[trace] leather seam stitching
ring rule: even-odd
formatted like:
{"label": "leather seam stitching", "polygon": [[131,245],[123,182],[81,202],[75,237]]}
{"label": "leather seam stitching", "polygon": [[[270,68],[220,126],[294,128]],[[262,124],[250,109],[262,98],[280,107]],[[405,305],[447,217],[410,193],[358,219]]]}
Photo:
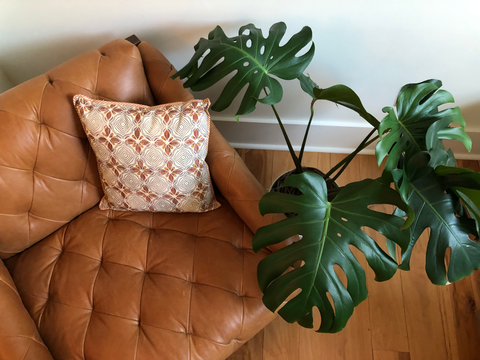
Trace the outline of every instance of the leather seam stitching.
{"label": "leather seam stitching", "polygon": [[0,282],[4,283],[5,285],[13,291],[14,291],[15,294],[20,297],[20,296],[17,290],[4,280],[5,279],[0,278]]}
{"label": "leather seam stitching", "polygon": [[28,212],[29,216],[31,216],[40,219],[55,222],[62,222],[66,224],[69,223],[70,220],[59,220],[51,219],[37,215],[30,211]]}
{"label": "leather seam stitching", "polygon": [[[54,274],[60,258],[60,257],[61,256],[57,257],[53,266],[49,281],[48,280],[47,298],[47,302],[49,301],[50,295],[51,285]],[[45,305],[39,318],[38,323],[38,330],[40,331],[44,314],[46,309],[46,305]],[[66,231],[69,226],[69,224],[63,228],[63,235],[62,237],[63,241],[63,245],[65,241],[65,235]]]}
{"label": "leather seam stitching", "polygon": [[[42,173],[36,170],[34,170],[32,171],[39,175],[53,179],[68,182],[88,182],[83,179],[78,179],[72,180],[60,178],[50,175]],[[96,185],[91,184],[94,186]]]}
{"label": "leather seam stitching", "polygon": [[[148,275],[147,271],[144,271],[144,277],[140,294],[139,305],[139,312],[138,316],[139,322],[140,325],[142,310],[141,312],[142,306],[142,302],[145,285],[146,280]],[[150,245],[151,239],[151,235],[152,231],[150,229],[147,245],[145,261],[145,270],[147,270],[148,260],[148,255],[149,251],[148,250]],[[138,352],[138,348],[140,336],[141,326],[139,326],[139,331],[136,344],[135,355],[134,360],[138,359],[137,358]],[[152,222],[153,220],[153,213],[152,215]]]}
{"label": "leather seam stitching", "polygon": [[[236,159],[234,155],[233,158],[233,162],[230,168],[230,170],[228,178],[226,185],[226,192],[227,192],[226,196],[230,197],[230,183],[231,177],[233,173],[234,168],[236,164]],[[227,152],[228,155],[231,155],[231,153]]]}
{"label": "leather seam stitching", "polygon": [[[166,73],[166,74],[161,83],[158,87],[160,89],[159,93],[159,97],[161,98],[165,97],[163,95],[163,91],[165,88],[165,86],[164,85],[167,78],[171,71],[171,69],[170,68],[170,72]],[[161,100],[156,98],[157,102],[161,102]]]}
{"label": "leather seam stitching", "polygon": [[[95,279],[92,286],[92,296],[91,301],[92,307],[90,317],[86,327],[85,334],[83,342],[82,354],[84,359],[85,359],[85,347],[86,339],[88,331],[91,321],[94,309],[94,292],[96,283],[102,266],[101,263],[101,259],[100,261],[100,265],[97,272]],[[105,225],[104,233],[103,235],[101,249],[101,254],[103,260],[103,248],[106,235],[108,227],[110,223],[108,221]]]}
{"label": "leather seam stitching", "polygon": [[[30,212],[33,205],[34,200],[35,180],[35,175],[33,171],[32,176],[32,197],[28,212],[28,240],[30,243],[31,237],[31,231]],[[35,155],[35,160],[33,165],[33,169],[35,169],[37,164],[42,129],[40,125],[40,128],[38,132],[36,152]],[[37,115],[41,125],[41,115],[43,107],[43,100],[46,88],[48,82],[44,84],[40,101],[40,107]],[[48,80],[48,77],[45,73],[45,78],[46,76]]]}
{"label": "leather seam stitching", "polygon": [[[41,124],[41,122],[36,122],[35,120],[27,118],[23,116],[13,113],[13,112],[2,109],[0,109],[0,113],[1,112],[12,115],[21,119],[24,121],[27,121],[32,122],[36,124]],[[46,87],[46,84],[45,85]]]}
{"label": "leather seam stitching", "polygon": [[72,182],[75,182],[82,181],[91,185],[96,188],[101,189],[101,187],[99,187],[83,178],[81,179],[77,179],[73,180],[60,178],[45,174],[38,171],[33,168],[29,169],[23,169],[10,166],[2,164],[0,164],[0,167],[2,167],[15,170],[29,172],[33,172],[40,175],[57,180]]}
{"label": "leather seam stitching", "polygon": [[13,335],[9,336],[4,336],[1,338],[21,338],[30,340],[40,345],[48,350],[48,349],[45,344],[41,342],[33,337],[22,335]]}
{"label": "leather seam stitching", "polygon": [[[242,270],[241,285],[240,294],[242,294],[242,322],[240,330],[239,336],[242,336],[244,327],[245,317],[245,300],[243,296],[245,294],[244,290],[245,272],[245,253],[246,252],[242,251]],[[246,234],[245,233],[246,224],[244,224],[242,236],[242,248],[243,246],[243,242]]]}
{"label": "leather seam stitching", "polygon": [[0,167],[3,167],[15,170],[21,171],[25,171],[30,172],[35,171],[32,168],[26,169],[17,168],[12,166],[1,164],[0,163]]}
{"label": "leather seam stitching", "polygon": [[48,124],[44,123],[40,123],[39,125],[56,131],[62,134],[75,139],[84,140],[84,142],[88,142],[88,141],[87,137],[82,137],[71,134],[57,128]]}
{"label": "leather seam stitching", "polygon": [[95,80],[95,85],[93,93],[94,95],[95,93],[96,96],[98,87],[99,69],[101,60],[103,56],[100,50],[98,48],[97,50],[100,55],[97,62],[97,66]]}
{"label": "leather seam stitching", "polygon": [[[194,282],[195,276],[194,269],[195,271],[195,264],[197,245],[198,240],[199,224],[199,217],[197,213],[197,226],[195,239],[194,248],[194,252],[192,268],[191,283],[191,290],[190,295],[187,322],[187,326],[186,331],[188,335],[190,333],[191,321],[191,311],[193,299]],[[191,359],[192,349],[192,342],[191,335],[188,342],[188,359]],[[192,327],[192,331],[193,333],[193,329]]]}
{"label": "leather seam stitching", "polygon": [[25,360],[27,355],[29,352],[32,345],[32,343],[30,343],[27,349],[27,350],[24,355],[22,359],[23,360]]}

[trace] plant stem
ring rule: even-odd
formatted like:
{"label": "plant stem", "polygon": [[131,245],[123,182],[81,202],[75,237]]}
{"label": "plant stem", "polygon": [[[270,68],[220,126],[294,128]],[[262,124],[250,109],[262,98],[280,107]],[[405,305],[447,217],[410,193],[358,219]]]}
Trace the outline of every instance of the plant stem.
{"label": "plant stem", "polygon": [[279,115],[274,105],[271,105],[272,108],[276,118],[278,122],[288,147],[291,156],[296,168],[296,172],[299,174],[303,172],[300,161],[299,160],[295,153],[290,141],[288,137],[288,135],[281,120]]}
{"label": "plant stem", "polygon": [[[293,161],[295,165],[296,171],[299,174],[303,172],[301,165],[301,162],[296,155],[288,136],[288,135],[279,115],[274,105],[271,105],[273,111],[278,122],[290,153]],[[268,97],[268,93],[266,88],[264,88],[264,92]]]}
{"label": "plant stem", "polygon": [[331,176],[335,171],[341,167],[343,168],[335,175],[335,176],[333,180],[336,180],[346,168],[356,155],[362,150],[378,139],[378,135],[374,138],[369,141],[370,137],[374,134],[377,129],[375,128],[374,128],[359,145],[355,150],[336,165],[325,175],[325,179]]}
{"label": "plant stem", "polygon": [[301,165],[301,163],[303,158],[304,150],[305,148],[308,135],[312,120],[314,116],[314,105],[316,101],[316,99],[313,99],[311,103],[310,112],[311,113],[310,116],[306,130],[302,143],[299,155],[299,161]]}

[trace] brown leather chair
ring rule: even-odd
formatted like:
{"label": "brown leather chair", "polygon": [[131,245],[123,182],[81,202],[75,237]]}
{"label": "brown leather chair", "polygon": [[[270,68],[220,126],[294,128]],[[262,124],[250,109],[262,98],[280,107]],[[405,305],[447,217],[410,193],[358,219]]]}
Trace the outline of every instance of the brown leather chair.
{"label": "brown leather chair", "polygon": [[268,252],[255,253],[250,249],[253,233],[268,220],[261,217],[258,211],[258,201],[264,191],[236,153],[212,124],[208,161],[221,208],[207,213],[152,213],[101,211],[97,205],[102,195],[95,158],[72,105],[72,97],[78,93],[94,98],[151,105],[191,99],[191,94],[169,76],[176,71],[160,52],[146,42],[135,45],[125,40],[115,40],[99,48],[77,57],[0,95],[0,258],[0,349],[0,360],[85,359],[90,360],[225,359],[275,317],[263,306],[256,278],[256,265]]}

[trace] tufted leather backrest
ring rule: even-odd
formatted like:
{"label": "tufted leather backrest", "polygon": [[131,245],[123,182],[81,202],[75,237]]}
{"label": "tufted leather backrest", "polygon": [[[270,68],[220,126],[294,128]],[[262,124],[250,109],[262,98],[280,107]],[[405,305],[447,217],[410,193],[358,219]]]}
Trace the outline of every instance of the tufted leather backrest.
{"label": "tufted leather backrest", "polygon": [[155,101],[151,93],[145,74],[141,56],[137,47],[125,40],[115,40],[99,48],[77,57],[44,74],[22,84],[0,95],[0,196],[0,258],[6,259],[34,244],[96,204],[102,195],[95,158],[72,104],[72,97],[76,94],[83,94],[93,98],[154,105]]}

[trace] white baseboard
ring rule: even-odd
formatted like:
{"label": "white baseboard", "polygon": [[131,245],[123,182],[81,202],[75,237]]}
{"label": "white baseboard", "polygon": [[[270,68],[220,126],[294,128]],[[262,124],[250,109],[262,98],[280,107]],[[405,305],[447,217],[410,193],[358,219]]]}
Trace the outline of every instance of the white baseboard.
{"label": "white baseboard", "polygon": [[[233,119],[211,117],[218,129],[234,148],[272,150],[288,150],[284,139],[276,120],[243,119],[238,123]],[[310,130],[306,147],[306,151],[311,152],[344,153],[351,153],[372,129],[368,124],[352,122],[341,122],[324,121],[320,122],[313,122]],[[480,129],[467,129],[467,133],[472,139],[473,145],[470,154],[459,141],[446,141],[445,145],[452,148],[457,159],[480,160]],[[305,122],[290,121],[286,120],[283,123],[295,150],[300,150],[306,126]],[[375,143],[365,149],[360,153],[373,155],[375,151]]]}

